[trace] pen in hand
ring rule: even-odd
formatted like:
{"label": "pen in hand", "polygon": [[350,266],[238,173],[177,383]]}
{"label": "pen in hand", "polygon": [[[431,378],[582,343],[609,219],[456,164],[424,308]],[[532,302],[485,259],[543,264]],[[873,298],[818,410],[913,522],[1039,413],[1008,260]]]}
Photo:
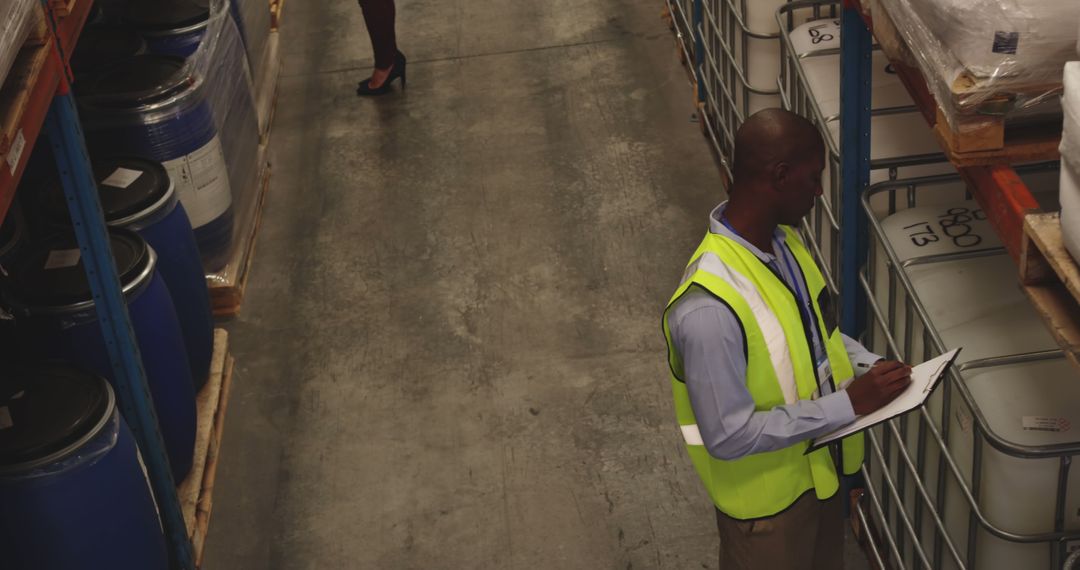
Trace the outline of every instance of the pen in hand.
{"label": "pen in hand", "polygon": [[873,412],[887,404],[897,397],[911,382],[911,367],[899,361],[880,361],[873,366],[870,371],[855,379],[846,389],[856,416],[862,416]]}

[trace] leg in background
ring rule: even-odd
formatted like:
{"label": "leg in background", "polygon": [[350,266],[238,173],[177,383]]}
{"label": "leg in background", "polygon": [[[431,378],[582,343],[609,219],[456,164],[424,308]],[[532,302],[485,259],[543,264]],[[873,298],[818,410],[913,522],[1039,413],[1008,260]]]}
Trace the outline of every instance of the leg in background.
{"label": "leg in background", "polygon": [[395,9],[394,0],[358,0],[363,12],[366,25],[372,44],[375,57],[375,69],[388,71],[394,63],[397,52],[395,24]]}

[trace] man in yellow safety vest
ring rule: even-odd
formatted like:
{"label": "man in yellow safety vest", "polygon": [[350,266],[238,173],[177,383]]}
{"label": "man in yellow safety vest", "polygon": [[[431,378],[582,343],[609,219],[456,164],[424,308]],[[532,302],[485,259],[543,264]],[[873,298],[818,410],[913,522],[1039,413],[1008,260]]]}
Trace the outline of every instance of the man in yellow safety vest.
{"label": "man in yellow safety vest", "polygon": [[846,437],[840,445],[807,453],[810,439],[830,432],[890,402],[910,383],[910,368],[899,361],[884,361],[838,330],[836,306],[823,276],[795,229],[820,196],[825,150],[819,131],[806,119],[781,109],[768,109],[751,116],[736,133],[733,178],[728,199],[711,212],[708,233],[694,254],[663,316],[677,419],[693,464],[715,505],[720,537],[722,570],[838,569],[843,567],[843,518],[839,476],[855,474],[863,461],[863,435]]}

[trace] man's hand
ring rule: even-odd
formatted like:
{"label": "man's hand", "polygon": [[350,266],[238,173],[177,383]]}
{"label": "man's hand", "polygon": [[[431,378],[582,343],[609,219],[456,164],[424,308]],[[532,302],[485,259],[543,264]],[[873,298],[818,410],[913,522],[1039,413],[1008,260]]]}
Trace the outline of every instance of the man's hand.
{"label": "man's hand", "polygon": [[855,414],[861,416],[873,412],[887,404],[899,395],[910,383],[911,367],[899,361],[878,361],[870,371],[854,380],[846,389]]}

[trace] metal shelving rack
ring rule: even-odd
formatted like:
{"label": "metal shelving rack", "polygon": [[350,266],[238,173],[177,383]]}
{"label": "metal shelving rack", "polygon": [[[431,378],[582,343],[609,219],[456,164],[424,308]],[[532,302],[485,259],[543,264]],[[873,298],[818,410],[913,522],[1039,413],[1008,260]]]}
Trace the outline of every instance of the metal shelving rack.
{"label": "metal shelving rack", "polygon": [[0,169],[0,217],[5,216],[13,200],[33,147],[42,131],[47,133],[69,207],[113,370],[113,383],[123,415],[135,435],[159,509],[169,546],[172,567],[181,570],[194,570],[192,550],[158,425],[141,360],[119,281],[75,103],[71,90],[70,56],[89,14],[93,0],[78,0],[69,15],[61,17],[54,12],[48,0],[40,0],[53,36],[44,49],[50,50],[44,63],[29,82],[30,95],[17,129],[26,145],[9,153],[7,166]]}
{"label": "metal shelving rack", "polygon": [[[841,145],[843,161],[842,186],[843,212],[857,214],[860,196],[869,182],[870,144],[870,51],[873,23],[860,9],[858,0],[843,0],[841,59]],[[1040,207],[1012,165],[999,164],[988,166],[957,166],[958,171],[987,215],[989,220],[1013,259],[1019,264],[1025,214]],[[841,280],[847,287],[841,288],[848,293],[844,298],[845,330],[848,334],[860,334],[865,323],[865,305],[856,298],[859,266],[865,255],[866,227],[864,223],[842,228],[844,261]],[[935,124],[937,105],[920,71],[894,61],[894,68],[930,126]]]}
{"label": "metal shelving rack", "polygon": [[[867,311],[879,309],[867,299],[865,287],[860,286],[864,264],[868,258],[868,217],[863,214],[865,195],[869,189],[870,143],[871,46],[873,39],[873,22],[859,6],[860,0],[843,0],[841,47],[841,112],[842,208],[845,223],[841,229],[842,260],[840,281],[843,294],[843,329],[847,334],[857,337],[867,332]],[[954,164],[1013,261],[1021,265],[1025,215],[1039,209],[1039,205],[1013,165],[965,166]],[[949,470],[955,474],[972,508],[969,518],[968,536],[936,542],[931,552],[912,546],[924,567],[932,567],[927,558],[939,564],[944,557],[953,560],[962,568],[974,558],[974,530],[979,525],[993,536],[1020,543],[1045,542],[1058,545],[1075,539],[1075,534],[1063,530],[1063,513],[1056,514],[1055,531],[1051,533],[1024,535],[1004,531],[987,520],[973,497],[978,497],[978,475],[971,490],[963,483],[952,459],[947,458]],[[933,126],[937,119],[937,104],[919,70],[894,61],[893,67],[928,123]],[[1061,462],[1058,485],[1060,495],[1072,460],[1067,449],[1036,451],[993,440],[994,434],[983,434],[993,447],[1020,457],[1051,456]],[[902,500],[896,496],[879,497],[868,489],[870,513],[858,508],[855,515],[865,529],[869,529],[875,516],[882,518],[882,500]],[[883,545],[868,541],[871,557],[882,567],[882,557],[903,558],[890,537]],[[883,466],[887,464],[888,441],[884,441],[884,456],[878,440],[871,433],[869,449]],[[917,474],[919,466],[900,449],[905,470]],[[1064,555],[1063,550],[1053,549],[1050,563],[1058,568]],[[914,416],[929,426],[933,422],[924,407]],[[896,441],[904,440],[893,421],[886,428]],[[945,457],[945,439],[934,429],[930,429]],[[937,496],[940,500],[946,469],[939,469]],[[945,346],[934,332],[930,343],[940,352]],[[963,388],[946,386],[946,393],[955,392],[954,397],[965,396]],[[918,490],[929,506],[932,502],[921,485]],[[886,486],[895,495],[895,483],[890,480]],[[906,532],[911,533],[911,522],[905,517]],[[887,338],[893,350],[898,350],[892,338]],[[942,522],[934,518],[940,531]],[[980,430],[985,422],[979,420]]]}

